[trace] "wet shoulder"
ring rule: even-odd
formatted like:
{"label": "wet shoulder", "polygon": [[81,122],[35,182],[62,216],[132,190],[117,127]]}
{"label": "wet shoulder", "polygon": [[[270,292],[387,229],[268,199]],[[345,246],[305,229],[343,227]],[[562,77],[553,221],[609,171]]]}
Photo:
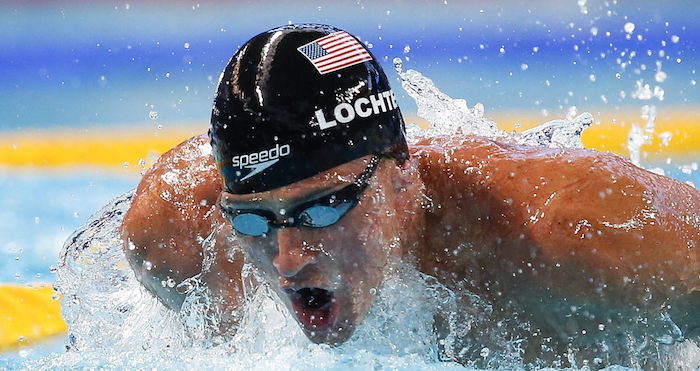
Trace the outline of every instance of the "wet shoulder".
{"label": "wet shoulder", "polygon": [[221,217],[217,211],[216,202],[223,186],[212,158],[208,138],[204,135],[188,139],[161,156],[154,166],[145,173],[137,188],[131,206],[124,219],[122,230],[127,256],[139,280],[157,296],[173,307],[177,307],[182,298],[160,282],[172,279],[179,282],[198,273],[201,269],[202,253],[201,244],[221,222]]}
{"label": "wet shoulder", "polygon": [[166,215],[173,214],[177,215],[177,220],[190,220],[194,223],[208,218],[222,189],[222,183],[212,157],[210,144],[207,135],[199,135],[186,140],[161,156],[153,167],[145,173],[136,190],[132,209],[137,208],[145,215],[162,214]]}
{"label": "wet shoulder", "polygon": [[586,183],[597,180],[613,180],[626,179],[651,187],[658,183],[676,182],[635,166],[625,159],[611,153],[599,152],[594,150],[573,148],[547,148],[501,142],[493,139],[475,136],[467,136],[459,140],[448,138],[432,138],[422,140],[411,148],[412,157],[418,162],[424,177],[446,179],[456,182],[476,182],[493,187],[500,186],[535,188],[535,184],[551,183],[560,187],[574,183]]}

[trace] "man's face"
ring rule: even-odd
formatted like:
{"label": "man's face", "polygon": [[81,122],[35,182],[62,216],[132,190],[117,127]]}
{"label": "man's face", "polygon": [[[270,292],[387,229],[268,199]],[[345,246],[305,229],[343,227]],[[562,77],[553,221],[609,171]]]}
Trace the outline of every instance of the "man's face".
{"label": "man's face", "polygon": [[259,236],[247,235],[233,229],[244,250],[247,259],[260,271],[294,316],[307,336],[314,342],[336,344],[347,340],[368,311],[384,278],[386,266],[391,256],[398,253],[398,233],[400,226],[396,216],[392,178],[397,166],[392,160],[381,160],[353,207],[343,213],[334,224],[319,228],[301,225],[291,226],[273,225],[280,222],[285,223],[309,216],[302,213],[313,205],[327,205],[329,200],[347,192],[370,164],[370,155],[342,165],[308,179],[271,191],[245,195],[222,194],[221,203],[224,213],[231,220],[242,213],[265,215],[266,220],[274,219],[266,233]]}

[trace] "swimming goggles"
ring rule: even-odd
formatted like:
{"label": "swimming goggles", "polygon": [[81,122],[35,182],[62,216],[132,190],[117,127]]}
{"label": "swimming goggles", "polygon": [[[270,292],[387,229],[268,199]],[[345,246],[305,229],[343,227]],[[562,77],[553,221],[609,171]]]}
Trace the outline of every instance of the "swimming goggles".
{"label": "swimming goggles", "polygon": [[231,223],[234,229],[239,233],[250,236],[265,236],[271,228],[298,227],[323,228],[333,225],[339,220],[358,203],[364,190],[368,187],[370,179],[378,165],[380,157],[376,155],[370,159],[368,167],[361,173],[353,183],[337,191],[314,200],[303,203],[293,209],[289,216],[280,221],[272,211],[256,209],[233,209],[221,204],[223,214]]}

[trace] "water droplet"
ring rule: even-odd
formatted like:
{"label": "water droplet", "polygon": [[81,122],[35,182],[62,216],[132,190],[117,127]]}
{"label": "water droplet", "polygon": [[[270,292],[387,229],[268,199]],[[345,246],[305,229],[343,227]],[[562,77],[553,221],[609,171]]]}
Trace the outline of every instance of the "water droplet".
{"label": "water droplet", "polygon": [[142,264],[145,269],[150,271],[153,267],[153,264],[149,261],[144,261],[143,264]]}
{"label": "water droplet", "polygon": [[635,24],[631,22],[626,22],[624,26],[624,31],[629,34],[631,34],[634,32],[635,28]]}
{"label": "water droplet", "polygon": [[377,292],[376,288],[370,288],[369,291],[370,294],[374,296],[374,294],[375,296]]}
{"label": "water droplet", "polygon": [[484,358],[488,357],[490,353],[490,349],[487,347],[483,347],[480,352],[480,356]]}
{"label": "water droplet", "polygon": [[667,73],[662,70],[662,62],[660,61],[656,61],[657,72],[656,72],[655,76],[655,80],[660,83],[665,81],[667,77]]}
{"label": "water droplet", "polygon": [[189,49],[190,48],[190,44],[189,42],[185,42],[183,46],[185,49]]}
{"label": "water droplet", "polygon": [[155,120],[159,118],[159,113],[155,111],[150,111],[149,113],[149,117],[151,120]]}
{"label": "water droplet", "polygon": [[406,45],[403,49],[404,54],[405,53],[409,53],[411,50],[411,49],[410,45]]}
{"label": "water droplet", "polygon": [[181,294],[186,294],[190,292],[196,287],[192,284],[191,279],[189,279],[182,282],[175,287],[176,291]]}
{"label": "water droplet", "polygon": [[621,72],[620,74],[619,72],[615,74],[615,76],[617,79],[621,79],[621,75],[622,77]]}
{"label": "water droplet", "polygon": [[677,35],[672,35],[671,38],[672,43],[678,43],[680,41],[680,37]]}
{"label": "water droplet", "polygon": [[50,298],[55,301],[59,301],[61,297],[62,296],[58,293],[56,293]]}
{"label": "water droplet", "polygon": [[522,71],[524,71],[528,69],[529,68],[528,64],[524,63],[520,65],[520,67]]}
{"label": "water droplet", "polygon": [[394,58],[392,62],[393,62],[395,69],[397,72],[397,73],[401,74],[402,72],[402,61],[400,58],[396,57],[397,58]]}
{"label": "water droplet", "polygon": [[35,224],[40,224],[41,220],[40,217],[36,216],[35,218],[34,216],[34,220]]}
{"label": "water droplet", "polygon": [[667,77],[667,76],[666,72],[662,71],[657,71],[657,72],[655,75],[655,80],[660,83],[665,81]]}

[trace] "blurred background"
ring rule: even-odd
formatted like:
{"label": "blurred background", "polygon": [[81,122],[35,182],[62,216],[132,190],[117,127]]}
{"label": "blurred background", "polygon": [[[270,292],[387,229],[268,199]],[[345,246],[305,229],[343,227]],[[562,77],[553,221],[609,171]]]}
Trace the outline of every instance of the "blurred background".
{"label": "blurred background", "polygon": [[328,23],[357,35],[383,64],[409,122],[420,122],[413,101],[401,90],[391,59],[402,57],[404,68],[419,70],[450,96],[466,99],[469,105],[482,102],[488,115],[504,130],[522,130],[546,121],[591,111],[597,122],[584,135],[585,146],[629,156],[628,135],[633,126],[646,127],[649,107],[656,107],[655,128],[643,131],[640,165],[694,184],[700,184],[697,161],[700,156],[700,88],[697,83],[700,39],[700,3],[696,0],[660,1],[574,0],[544,1],[459,1],[447,0],[361,1],[19,1],[0,1],[0,234],[0,283],[20,285],[51,283],[59,249],[71,232],[106,202],[136,186],[141,173],[164,151],[190,136],[207,131],[213,94],[221,71],[237,48],[255,34],[286,23]]}

